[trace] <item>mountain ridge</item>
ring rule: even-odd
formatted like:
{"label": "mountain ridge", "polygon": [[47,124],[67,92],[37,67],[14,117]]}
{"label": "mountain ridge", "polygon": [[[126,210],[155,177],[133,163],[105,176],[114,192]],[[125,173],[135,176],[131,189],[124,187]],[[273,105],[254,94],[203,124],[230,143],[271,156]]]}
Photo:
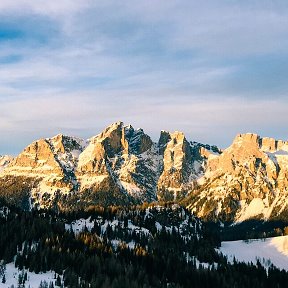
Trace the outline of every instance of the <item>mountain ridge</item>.
{"label": "mountain ridge", "polygon": [[100,133],[87,140],[60,134],[50,138],[36,140],[29,145],[16,157],[0,156],[0,196],[19,204],[19,199],[13,199],[25,190],[25,196],[20,203],[26,202],[25,207],[68,209],[74,205],[84,207],[91,205],[125,205],[157,201],[179,201],[189,208],[199,217],[215,220],[228,221],[243,221],[250,218],[258,218],[265,219],[281,217],[287,213],[288,155],[288,142],[260,136],[254,133],[238,134],[230,146],[223,150],[218,147],[187,140],[183,132],[176,131],[172,133],[162,130],[158,142],[154,142],[141,128],[136,129],[119,121],[109,126]]}

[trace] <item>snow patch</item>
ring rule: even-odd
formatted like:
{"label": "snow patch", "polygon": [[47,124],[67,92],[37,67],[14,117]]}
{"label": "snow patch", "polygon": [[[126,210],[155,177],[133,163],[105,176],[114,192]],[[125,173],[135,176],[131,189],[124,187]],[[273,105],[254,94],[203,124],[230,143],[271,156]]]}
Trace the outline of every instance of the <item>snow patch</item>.
{"label": "snow patch", "polygon": [[137,197],[137,194],[142,192],[141,189],[134,184],[132,183],[130,183],[123,181],[120,180],[120,182],[123,187],[130,195],[134,196],[136,195]]}
{"label": "snow patch", "polygon": [[288,236],[279,236],[281,237],[276,237],[257,240],[253,240],[243,241],[245,240],[234,241],[222,242],[220,250],[223,254],[227,256],[229,261],[233,263],[233,257],[235,257],[237,261],[242,261],[246,263],[252,262],[252,263],[256,264],[258,260],[267,268],[272,264],[280,269],[288,270]]}
{"label": "snow patch", "polygon": [[75,235],[77,235],[82,232],[86,229],[90,232],[94,226],[94,221],[91,221],[90,216],[88,219],[84,219],[82,218],[74,221],[70,224],[65,224],[65,228],[68,232],[69,231],[72,229]]}
{"label": "snow patch", "polygon": [[81,189],[86,188],[84,187],[89,187],[95,184],[99,184],[109,176],[107,175],[100,175],[94,176],[88,175],[84,175],[80,177],[79,176],[79,180],[81,184]]}
{"label": "snow patch", "polygon": [[6,264],[6,269],[5,273],[6,283],[2,283],[1,282],[0,287],[7,288],[12,287],[10,286],[14,285],[14,287],[21,287],[19,286],[18,285],[18,279],[19,275],[22,275],[22,272],[27,273],[27,281],[25,281],[25,287],[31,287],[36,288],[40,286],[41,281],[45,281],[49,284],[52,281],[54,285],[56,279],[54,279],[55,273],[56,272],[49,271],[51,272],[41,273],[37,274],[28,270],[23,270],[23,272],[22,271],[18,270],[19,269],[15,267],[14,263],[8,263],[10,264]]}
{"label": "snow patch", "polygon": [[248,205],[245,200],[240,201],[241,211],[239,216],[238,217],[236,222],[241,222],[248,219],[261,214],[263,213],[264,215],[265,211],[265,206],[262,199],[258,198],[254,198]]}

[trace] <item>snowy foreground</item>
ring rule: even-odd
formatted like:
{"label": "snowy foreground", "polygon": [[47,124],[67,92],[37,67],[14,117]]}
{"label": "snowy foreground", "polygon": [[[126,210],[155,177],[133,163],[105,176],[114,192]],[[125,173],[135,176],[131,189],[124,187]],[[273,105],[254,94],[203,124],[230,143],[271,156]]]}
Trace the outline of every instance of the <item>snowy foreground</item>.
{"label": "snowy foreground", "polygon": [[288,236],[279,236],[281,237],[276,237],[257,240],[251,240],[245,241],[241,240],[237,241],[222,242],[222,246],[220,250],[223,254],[228,256],[228,261],[233,261],[233,257],[235,256],[236,260],[241,261],[248,263],[249,262],[256,263],[258,259],[262,265],[268,268],[271,263],[278,268],[288,271]]}
{"label": "snowy foreground", "polygon": [[[41,273],[37,274],[26,270],[25,271],[27,274],[27,279],[22,287],[26,287],[37,288],[40,286],[41,282],[45,282],[44,281],[48,284],[51,282],[55,283],[55,281],[54,277],[55,273],[53,272]],[[19,278],[23,275],[24,275],[22,271],[20,271],[15,267],[14,263],[10,263],[6,265],[5,277],[6,279],[5,283],[1,283],[3,281],[0,281],[0,286],[2,288],[11,287],[20,287],[19,284]]]}

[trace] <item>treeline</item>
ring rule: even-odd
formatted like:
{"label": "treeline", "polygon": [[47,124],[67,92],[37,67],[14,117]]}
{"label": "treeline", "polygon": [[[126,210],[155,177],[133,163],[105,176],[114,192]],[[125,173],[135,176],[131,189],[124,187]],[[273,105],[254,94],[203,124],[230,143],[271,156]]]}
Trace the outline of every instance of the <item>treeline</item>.
{"label": "treeline", "polygon": [[[49,286],[84,287],[182,287],[287,287],[288,279],[288,273],[270,267],[268,275],[259,262],[255,265],[234,262],[229,264],[226,257],[218,254],[214,249],[220,245],[220,231],[214,225],[202,223],[184,208],[174,205],[164,207],[156,206],[151,208],[137,207],[127,209],[116,207],[105,208],[99,207],[92,207],[87,211],[80,211],[67,214],[58,214],[46,211],[37,211],[25,212],[9,206],[9,212],[0,218],[0,258],[7,263],[14,261],[16,266],[21,270],[27,269],[36,273],[50,271],[55,271],[55,281]],[[77,232],[73,231],[73,221],[81,218],[89,219],[92,227],[83,227],[83,231]],[[41,287],[45,287],[47,283],[42,282]]]}
{"label": "treeline", "polygon": [[242,240],[255,239],[260,239],[279,236],[288,235],[288,222],[281,220],[269,220],[271,221],[256,220],[250,219],[252,220],[247,220],[240,223],[231,225],[231,223],[227,223],[221,227],[219,224],[214,223],[213,225],[218,227],[213,229],[219,229],[221,232],[221,240],[224,241]]}

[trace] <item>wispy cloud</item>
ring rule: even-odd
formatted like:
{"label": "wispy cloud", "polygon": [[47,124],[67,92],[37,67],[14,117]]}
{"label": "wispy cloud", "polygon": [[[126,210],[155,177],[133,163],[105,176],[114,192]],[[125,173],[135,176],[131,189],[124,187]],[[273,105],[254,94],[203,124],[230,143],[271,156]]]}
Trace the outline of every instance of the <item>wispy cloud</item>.
{"label": "wispy cloud", "polygon": [[[0,154],[8,152],[17,153],[33,139],[61,132],[87,137],[99,132],[106,125],[117,120],[127,121],[144,128],[156,139],[160,129],[183,129],[192,140],[200,140],[226,146],[236,132],[253,131],[286,139],[285,127],[288,117],[284,108],[288,103],[287,65],[288,59],[288,7],[285,1],[212,1],[177,1],[154,0],[121,2],[114,0],[107,1],[77,0],[50,1],[18,0],[13,1],[3,0],[0,5]],[[10,142],[18,143],[11,147]]]}

